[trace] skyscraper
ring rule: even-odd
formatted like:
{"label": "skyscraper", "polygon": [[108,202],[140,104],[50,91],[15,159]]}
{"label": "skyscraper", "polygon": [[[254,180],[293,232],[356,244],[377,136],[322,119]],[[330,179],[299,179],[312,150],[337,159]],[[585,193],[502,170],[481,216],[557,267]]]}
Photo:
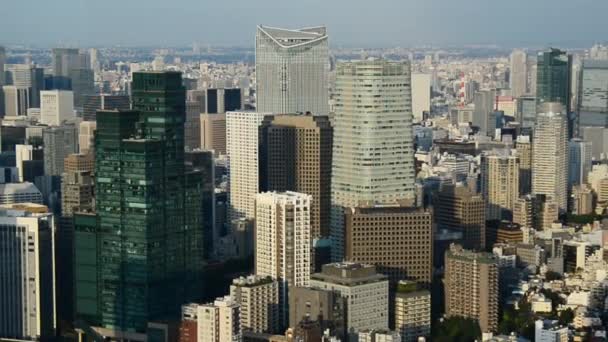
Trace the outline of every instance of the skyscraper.
{"label": "skyscraper", "polygon": [[66,121],[70,121],[76,117],[74,112],[73,99],[74,94],[70,91],[58,90],[41,91],[41,106],[40,123],[52,126],[58,126]]}
{"label": "skyscraper", "polygon": [[457,316],[477,320],[482,332],[495,332],[498,327],[499,300],[498,261],[491,253],[477,253],[464,249],[458,245],[451,245],[445,256],[445,274],[444,278],[445,296],[445,313],[447,317]]}
{"label": "skyscraper", "polygon": [[30,94],[31,88],[11,85],[6,85],[2,87],[4,98],[4,110],[5,116],[27,116],[27,110],[31,107],[30,102]]}
{"label": "skyscraper", "polygon": [[53,76],[52,89],[68,90],[72,90],[71,76],[70,74],[72,70],[86,67],[86,58],[80,55],[78,49],[70,48],[52,48],[52,62]]}
{"label": "skyscraper", "polygon": [[519,198],[519,172],[520,164],[518,156],[510,154],[510,150],[495,151],[482,155],[481,162],[481,185],[482,193],[486,202],[486,220],[496,220],[511,219],[515,201]]}
{"label": "skyscraper", "polygon": [[226,128],[227,130],[226,114],[200,114],[200,145],[203,150],[208,150],[212,151],[217,155],[226,155],[227,141],[226,142],[227,135]]}
{"label": "skyscraper", "polygon": [[[6,49],[2,46],[0,46],[0,70],[4,71],[5,67],[6,59]],[[0,73],[0,87],[4,85],[5,83],[5,77],[4,73]],[[0,101],[0,105],[2,104]],[[0,109],[1,111],[1,107]]]}
{"label": "skyscraper", "polygon": [[17,205],[4,205],[0,210],[0,261],[0,277],[2,281],[0,295],[0,334],[3,338],[23,340],[52,339],[55,335],[56,323],[55,294],[55,260],[53,255],[55,246],[53,237],[54,227],[53,215],[49,213],[46,207],[38,204],[26,203]]}
{"label": "skyscraper", "polygon": [[73,123],[60,126],[44,128],[42,132],[44,147],[44,169],[45,175],[54,176],[61,176],[64,170],[64,160],[69,155],[78,152],[78,145],[77,128]]}
{"label": "skyscraper", "polygon": [[256,37],[256,97],[257,111],[261,112],[284,113],[310,112],[316,115],[325,115],[329,114],[328,91],[328,79],[329,65],[328,38],[325,27],[315,27],[292,30],[262,26],[258,26]]}
{"label": "skyscraper", "polygon": [[581,140],[583,139],[575,138],[569,141],[568,146],[569,153],[568,160],[568,181],[569,189],[577,185],[585,184],[587,180],[588,174],[591,170],[592,162],[592,142]]}
{"label": "skyscraper", "polygon": [[474,98],[474,109],[472,125],[479,127],[480,131],[485,133],[486,135],[493,136],[496,125],[496,119],[492,114],[495,108],[496,94],[496,90],[485,90],[481,90],[475,93]]}
{"label": "skyscraper", "polygon": [[258,194],[255,198],[255,207],[256,211],[255,220],[255,271],[257,276],[269,276],[279,281],[280,303],[282,317],[281,321],[283,325],[287,324],[288,302],[288,286],[308,286],[313,269],[312,236],[310,217],[312,196],[289,191],[284,193],[270,192]]}
{"label": "skyscraper", "polygon": [[[110,329],[110,333],[130,332],[145,333],[148,321],[163,317],[179,316],[180,306],[200,296],[203,253],[201,193],[201,176],[186,174],[184,160],[185,90],[182,85],[181,74],[177,72],[135,72],[133,76],[133,111],[98,111],[95,155],[96,199],[97,217],[94,230],[97,247],[87,244],[79,246],[80,231],[84,234],[91,229],[79,229],[76,216],[76,255],[87,252],[80,249],[92,247],[97,255],[95,289],[89,283],[76,283],[77,314],[86,317],[90,324]],[[86,306],[78,301],[84,292],[96,306]]]}
{"label": "skyscraper", "polygon": [[519,184],[520,182],[519,191],[520,195],[529,194],[531,191],[532,169],[532,144],[529,136],[518,136],[516,140],[516,152],[519,159]]}
{"label": "skyscraper", "polygon": [[261,126],[262,141],[260,161],[261,165],[260,175],[263,189],[269,191],[293,191],[307,194],[312,196],[311,209],[311,224],[313,232],[313,238],[329,237],[331,194],[332,128],[328,116],[319,116],[291,114],[266,116]]}
{"label": "skyscraper", "polygon": [[534,129],[533,150],[532,179],[532,194],[543,194],[554,198],[558,204],[561,212],[567,210],[568,160],[568,132],[567,115],[565,111],[565,107],[559,103],[545,103],[540,106],[535,131]]}
{"label": "skyscraper", "polygon": [[95,121],[97,110],[116,110],[114,109],[125,111],[129,110],[131,106],[129,96],[123,95],[114,95],[102,94],[98,95],[86,94],[83,97],[83,121]]}
{"label": "skyscraper", "polygon": [[462,232],[462,242],[465,247],[471,249],[481,249],[485,248],[485,202],[482,195],[473,192],[465,186],[446,185],[439,190],[433,200],[434,208],[434,217],[439,228],[444,228]]}
{"label": "skyscraper", "polygon": [[431,97],[431,74],[412,73],[411,77],[412,107],[413,119],[415,122],[419,122],[423,120],[425,112],[430,113],[431,107],[430,101]]}
{"label": "skyscraper", "polygon": [[332,214],[331,231],[333,260],[342,260],[344,244],[343,239],[343,208],[348,207],[378,204],[412,204],[415,196],[414,185],[415,180],[410,77],[410,65],[406,62],[391,62],[383,60],[341,63],[337,65],[336,79],[332,179]]}
{"label": "skyscraper", "polygon": [[586,127],[608,127],[608,60],[584,60],[582,64],[582,69],[580,79],[578,99],[578,106],[579,120],[578,124],[579,128]]}
{"label": "skyscraper", "polygon": [[527,81],[528,77],[527,66],[527,55],[525,51],[521,50],[514,50],[510,56],[510,76],[509,80],[510,82],[511,96],[515,97],[519,97],[523,95],[528,93],[527,88]]}
{"label": "skyscraper", "polygon": [[260,192],[259,167],[260,158],[259,157],[259,127],[263,120],[266,114],[254,112],[228,112],[226,115],[226,139],[227,151],[229,162],[229,185],[230,193],[229,200],[230,204],[229,209],[229,219],[233,220],[241,218],[253,218],[255,215],[255,195]]}
{"label": "skyscraper", "polygon": [[572,56],[558,49],[550,49],[550,50],[539,53],[537,57],[537,85],[536,96],[538,104],[549,102],[557,102],[562,104],[563,108],[563,113],[566,117],[568,124],[568,137],[572,137],[574,128],[574,122],[569,118],[568,113],[572,110],[571,105],[571,80]]}
{"label": "skyscraper", "polygon": [[6,67],[6,83],[12,85],[19,87],[24,87],[29,89],[29,107],[36,108],[40,108],[40,93],[44,88],[44,70],[34,65],[26,64],[8,64]]}

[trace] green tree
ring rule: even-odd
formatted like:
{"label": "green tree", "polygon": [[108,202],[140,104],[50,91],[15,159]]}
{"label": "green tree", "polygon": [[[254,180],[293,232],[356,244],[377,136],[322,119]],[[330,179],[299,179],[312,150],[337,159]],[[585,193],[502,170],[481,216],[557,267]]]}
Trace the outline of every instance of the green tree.
{"label": "green tree", "polygon": [[560,312],[558,320],[560,325],[565,326],[566,326],[571,323],[572,323],[575,315],[572,309],[568,308]]}
{"label": "green tree", "polygon": [[456,341],[469,342],[480,338],[481,334],[481,330],[477,321],[472,319],[459,317],[450,317],[439,323],[433,333],[433,341],[443,342]]}

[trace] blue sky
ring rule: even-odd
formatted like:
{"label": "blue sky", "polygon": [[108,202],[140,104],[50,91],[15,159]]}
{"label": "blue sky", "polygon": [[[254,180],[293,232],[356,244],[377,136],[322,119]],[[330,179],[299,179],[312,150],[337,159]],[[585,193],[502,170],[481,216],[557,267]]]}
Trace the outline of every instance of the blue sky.
{"label": "blue sky", "polygon": [[0,44],[101,46],[106,45],[143,45],[170,46],[185,45],[197,41],[203,44],[253,46],[256,24],[292,27],[324,24],[328,26],[332,46],[389,46],[487,44],[494,43],[508,45],[583,43],[587,44],[598,41],[608,41],[608,0],[358,0],[1,0],[0,5]]}

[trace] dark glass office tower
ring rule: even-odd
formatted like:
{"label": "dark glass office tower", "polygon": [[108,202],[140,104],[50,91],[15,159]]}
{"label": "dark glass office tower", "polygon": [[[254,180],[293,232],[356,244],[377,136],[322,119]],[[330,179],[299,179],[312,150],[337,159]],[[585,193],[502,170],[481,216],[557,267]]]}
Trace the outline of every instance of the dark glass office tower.
{"label": "dark glass office tower", "polygon": [[[536,95],[538,104],[549,102],[560,102],[569,113],[572,110],[571,105],[571,80],[572,56],[561,50],[552,48],[548,51],[540,52],[537,59],[537,88]],[[568,124],[569,137],[572,137],[574,128],[575,119],[569,116]]]}
{"label": "dark glass office tower", "polygon": [[[202,212],[201,204],[202,184],[201,177],[186,176],[184,164],[185,89],[182,85],[181,74],[176,72],[146,72],[133,74],[133,111],[101,111],[97,113],[96,153],[97,225],[96,239],[97,257],[96,314],[86,313],[89,320],[111,330],[145,333],[148,321],[179,316],[181,304],[195,300],[201,295],[201,277],[203,262]],[[78,285],[80,271],[76,259],[76,305],[78,310],[81,290],[91,283]],[[78,234],[83,231],[76,227],[76,254],[78,254]]]}

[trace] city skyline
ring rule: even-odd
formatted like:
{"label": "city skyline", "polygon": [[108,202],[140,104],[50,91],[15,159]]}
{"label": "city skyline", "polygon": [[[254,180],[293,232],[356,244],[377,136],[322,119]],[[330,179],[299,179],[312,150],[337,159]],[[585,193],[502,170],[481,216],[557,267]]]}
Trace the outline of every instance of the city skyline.
{"label": "city skyline", "polygon": [[[385,0],[382,7],[372,2],[348,2],[341,0],[330,3],[315,0],[286,4],[277,0],[268,0],[240,3],[239,11],[234,3],[226,4],[219,2],[201,3],[191,0],[183,0],[169,3],[162,0],[122,2],[111,0],[100,2],[88,2],[66,0],[60,2],[38,3],[32,7],[32,1],[9,2],[2,5],[7,13],[28,13],[28,16],[8,16],[0,22],[0,44],[71,45],[89,46],[108,45],[130,45],[134,46],[161,45],[170,46],[190,44],[194,42],[217,45],[249,46],[253,40],[252,28],[260,24],[290,28],[321,25],[327,25],[333,46],[404,46],[420,44],[440,45],[495,44],[563,44],[599,42],[606,39],[608,28],[603,22],[602,13],[608,12],[608,3],[590,0],[575,2],[562,2],[557,6],[549,0],[496,2],[473,0],[446,3],[435,1],[426,2]],[[510,14],[501,25],[494,13]],[[171,29],[157,23],[160,18],[171,25]],[[568,25],[537,25],[541,23],[567,23]],[[349,16],[341,9],[349,5]],[[391,8],[395,10],[385,11],[381,8]],[[41,24],[45,26],[45,30],[39,30]]]}

